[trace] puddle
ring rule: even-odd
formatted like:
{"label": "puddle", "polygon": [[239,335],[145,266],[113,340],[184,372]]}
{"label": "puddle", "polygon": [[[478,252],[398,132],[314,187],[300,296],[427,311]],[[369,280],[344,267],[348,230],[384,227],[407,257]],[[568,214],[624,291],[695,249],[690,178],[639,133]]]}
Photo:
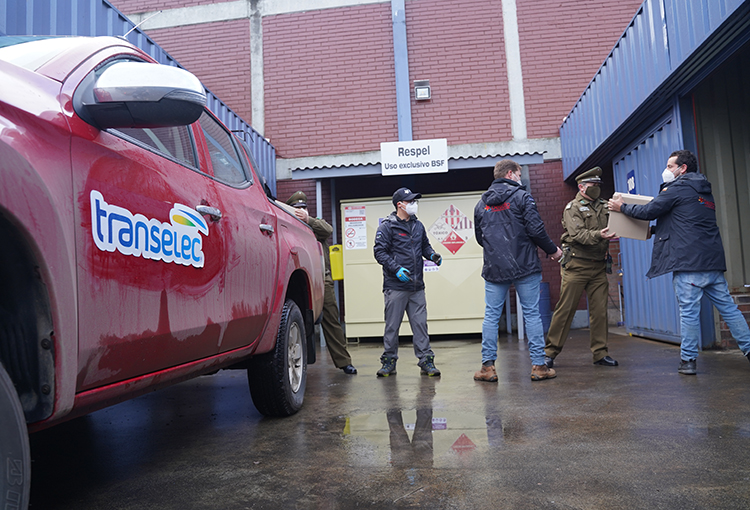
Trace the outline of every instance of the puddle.
{"label": "puddle", "polygon": [[505,433],[501,418],[472,413],[428,409],[404,410],[395,409],[382,413],[347,417],[343,433],[350,454],[349,463],[359,466],[453,467],[503,445]]}

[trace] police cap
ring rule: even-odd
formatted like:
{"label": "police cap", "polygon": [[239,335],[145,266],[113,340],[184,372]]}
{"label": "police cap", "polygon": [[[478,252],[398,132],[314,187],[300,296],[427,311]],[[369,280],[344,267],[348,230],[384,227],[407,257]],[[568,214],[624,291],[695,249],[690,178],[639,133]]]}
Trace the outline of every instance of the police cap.
{"label": "police cap", "polygon": [[601,183],[602,181],[601,177],[602,173],[602,169],[599,167],[595,167],[575,177],[578,184],[589,183]]}
{"label": "police cap", "polygon": [[301,191],[296,191],[286,202],[286,204],[292,206],[296,208],[307,208],[307,201],[305,193]]}

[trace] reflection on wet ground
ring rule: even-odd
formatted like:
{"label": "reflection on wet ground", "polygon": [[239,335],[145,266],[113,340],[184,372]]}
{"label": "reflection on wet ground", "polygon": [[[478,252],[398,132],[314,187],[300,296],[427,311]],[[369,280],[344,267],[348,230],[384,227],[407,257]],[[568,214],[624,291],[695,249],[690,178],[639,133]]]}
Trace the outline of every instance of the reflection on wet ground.
{"label": "reflection on wet ground", "polygon": [[299,414],[286,419],[265,419],[252,406],[243,371],[223,371],[112,407],[32,436],[32,509],[203,509],[289,508],[314,509],[381,508],[634,509],[746,508],[750,506],[750,366],[738,351],[702,353],[695,378],[677,375],[678,346],[618,335],[611,336],[610,352],[622,365],[615,368],[592,366],[587,331],[576,331],[556,361],[557,379],[532,383],[526,345],[513,337],[501,339],[497,384],[472,381],[472,375],[479,367],[479,339],[433,341],[442,378],[421,377],[409,344],[402,345],[397,376],[376,379],[382,346],[371,342],[350,347],[359,375],[349,377],[333,367],[327,356],[318,356],[319,363],[310,367],[305,405]]}

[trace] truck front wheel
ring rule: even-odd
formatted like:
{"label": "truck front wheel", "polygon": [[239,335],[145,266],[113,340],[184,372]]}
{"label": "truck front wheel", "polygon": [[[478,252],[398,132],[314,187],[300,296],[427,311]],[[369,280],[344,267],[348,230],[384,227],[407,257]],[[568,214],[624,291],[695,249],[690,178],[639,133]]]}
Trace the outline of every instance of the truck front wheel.
{"label": "truck front wheel", "polygon": [[290,299],[285,302],[274,348],[271,352],[252,358],[248,367],[248,377],[251,395],[253,402],[260,413],[268,416],[283,417],[296,413],[302,406],[306,384],[307,355],[306,336],[303,316],[295,302]]}
{"label": "truck front wheel", "polygon": [[28,505],[30,485],[30,452],[28,436],[24,414],[14,386],[4,367],[0,363],[0,508],[26,509]]}

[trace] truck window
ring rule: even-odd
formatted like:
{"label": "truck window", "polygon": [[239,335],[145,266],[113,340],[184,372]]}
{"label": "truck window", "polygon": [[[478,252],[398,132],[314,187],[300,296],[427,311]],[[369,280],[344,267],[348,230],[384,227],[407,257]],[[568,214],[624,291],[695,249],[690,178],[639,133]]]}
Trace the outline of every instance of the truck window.
{"label": "truck window", "polygon": [[197,165],[193,141],[187,126],[178,126],[174,127],[146,128],[122,128],[115,130],[110,130],[118,132],[133,141],[144,146],[150,150],[163,154],[175,160],[192,168],[197,168]]}
{"label": "truck window", "polygon": [[223,182],[235,186],[249,182],[248,176],[241,159],[232,135],[221,126],[214,118],[204,111],[199,121],[205,136],[213,167],[214,177]]}

